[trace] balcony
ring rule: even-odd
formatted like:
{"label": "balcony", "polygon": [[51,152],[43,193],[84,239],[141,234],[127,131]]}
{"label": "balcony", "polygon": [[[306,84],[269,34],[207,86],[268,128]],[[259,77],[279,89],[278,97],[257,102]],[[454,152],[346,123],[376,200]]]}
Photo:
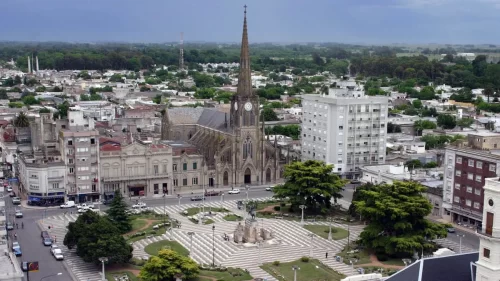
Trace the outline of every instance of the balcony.
{"label": "balcony", "polygon": [[105,182],[128,181],[126,180],[138,180],[157,179],[167,178],[171,177],[167,174],[152,174],[148,175],[137,175],[127,176],[107,177],[102,177],[102,181]]}
{"label": "balcony", "polygon": [[50,176],[47,178],[48,182],[59,182],[64,179],[64,176]]}

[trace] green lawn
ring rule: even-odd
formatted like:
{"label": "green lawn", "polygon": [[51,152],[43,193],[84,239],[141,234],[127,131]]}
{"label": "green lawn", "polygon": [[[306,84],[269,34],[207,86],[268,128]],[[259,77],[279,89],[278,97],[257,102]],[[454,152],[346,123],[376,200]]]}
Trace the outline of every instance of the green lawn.
{"label": "green lawn", "polygon": [[[282,263],[278,266],[276,266],[271,263],[264,264],[261,268],[279,280],[294,280],[294,271],[292,268],[293,266],[297,266],[301,269],[297,271],[297,280],[304,281],[315,281],[317,280],[338,281],[346,277],[345,276],[320,263],[318,260],[311,260],[308,262],[303,262],[298,260],[292,262]],[[284,278],[279,277],[283,276]]]}
{"label": "green lawn", "polygon": [[125,275],[127,275],[130,281],[139,281],[138,277],[137,277],[130,272],[126,271],[118,271],[116,272],[108,272],[105,274],[108,281],[115,281],[114,276],[121,277]]}
{"label": "green lawn", "polygon": [[[198,214],[200,212],[200,208],[198,207],[193,207],[185,210],[180,214],[184,215],[191,216]],[[211,211],[214,212],[229,212],[226,208],[212,207],[210,210],[210,207],[205,207],[205,212]],[[187,214],[184,212],[187,211]]]}
{"label": "green lawn", "polygon": [[229,221],[241,221],[243,218],[240,216],[233,214],[229,214],[225,216],[224,215],[224,220]]}
{"label": "green lawn", "polygon": [[164,248],[169,248],[174,251],[184,256],[189,256],[189,251],[180,244],[178,242],[174,241],[162,240],[164,241],[160,241],[147,245],[144,250],[147,254],[152,255],[157,255],[159,250],[163,249]]}
{"label": "green lawn", "polygon": [[[242,269],[228,268],[228,271],[223,272],[213,271],[200,270],[199,277],[191,281],[211,281],[215,279],[218,280],[235,281],[243,281],[252,280],[253,278],[252,276],[247,273],[243,270]],[[230,273],[235,273],[238,275],[234,276]]]}
{"label": "green lawn", "polygon": [[[354,253],[348,253],[347,249],[346,248],[341,252],[337,254],[342,257],[343,257],[343,262],[346,264],[350,265],[350,263],[349,259],[353,258],[358,260],[356,263],[356,265],[366,264],[371,262],[370,259],[370,255],[368,251],[366,250],[359,250],[358,252]],[[353,251],[353,247],[352,244],[349,250],[349,251]]]}
{"label": "green lawn", "polygon": [[146,226],[147,222],[147,221],[143,219],[138,218],[133,220],[132,221],[132,231],[130,232],[134,232]]}
{"label": "green lawn", "polygon": [[[328,238],[329,230],[329,226],[321,225],[304,225],[304,228],[323,238],[327,239]],[[348,231],[344,229],[332,226],[332,239],[335,240],[340,240],[348,237]]]}

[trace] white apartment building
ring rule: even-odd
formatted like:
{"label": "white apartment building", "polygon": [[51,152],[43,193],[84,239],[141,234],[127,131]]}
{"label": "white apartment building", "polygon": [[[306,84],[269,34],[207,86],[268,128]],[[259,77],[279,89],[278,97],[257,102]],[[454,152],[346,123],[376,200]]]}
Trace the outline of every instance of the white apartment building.
{"label": "white apartment building", "polygon": [[386,141],[388,98],[379,96],[375,97],[365,96],[363,92],[350,88],[346,89],[337,89],[328,95],[302,95],[303,114],[302,131],[302,160],[321,160],[334,165],[334,171],[347,178],[359,178],[361,173],[360,168],[366,165],[384,164],[386,151]]}
{"label": "white apartment building", "polygon": [[29,204],[34,204],[43,205],[46,201],[63,202],[65,197],[66,169],[64,161],[58,152],[55,152],[40,158],[36,153],[32,154],[21,153],[18,158],[19,179],[20,183],[27,195]]}
{"label": "white apartment building", "polygon": [[115,106],[111,103],[107,101],[81,101],[75,106],[71,107],[72,110],[79,111],[83,112],[84,116],[94,119],[96,121],[111,121],[115,119]]}

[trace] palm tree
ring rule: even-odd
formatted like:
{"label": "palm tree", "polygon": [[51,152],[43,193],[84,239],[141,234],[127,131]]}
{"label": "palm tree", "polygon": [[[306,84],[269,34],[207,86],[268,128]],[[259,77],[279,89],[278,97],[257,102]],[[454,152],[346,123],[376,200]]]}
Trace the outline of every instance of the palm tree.
{"label": "palm tree", "polygon": [[24,112],[20,112],[16,119],[15,119],[13,123],[15,127],[20,128],[30,127],[29,126],[29,120],[27,116]]}

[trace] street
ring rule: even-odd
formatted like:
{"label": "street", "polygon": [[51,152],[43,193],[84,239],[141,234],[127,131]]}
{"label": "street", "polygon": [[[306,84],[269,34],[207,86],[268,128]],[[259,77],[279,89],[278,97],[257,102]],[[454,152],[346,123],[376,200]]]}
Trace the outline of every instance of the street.
{"label": "street", "polygon": [[[460,243],[460,239],[459,235],[463,235],[462,240],[462,245],[463,247],[467,247],[475,250],[479,250],[479,239],[475,234],[457,229],[456,228],[456,233],[448,233],[447,239],[457,243],[458,244]],[[459,248],[455,249],[456,252],[459,252]]]}

